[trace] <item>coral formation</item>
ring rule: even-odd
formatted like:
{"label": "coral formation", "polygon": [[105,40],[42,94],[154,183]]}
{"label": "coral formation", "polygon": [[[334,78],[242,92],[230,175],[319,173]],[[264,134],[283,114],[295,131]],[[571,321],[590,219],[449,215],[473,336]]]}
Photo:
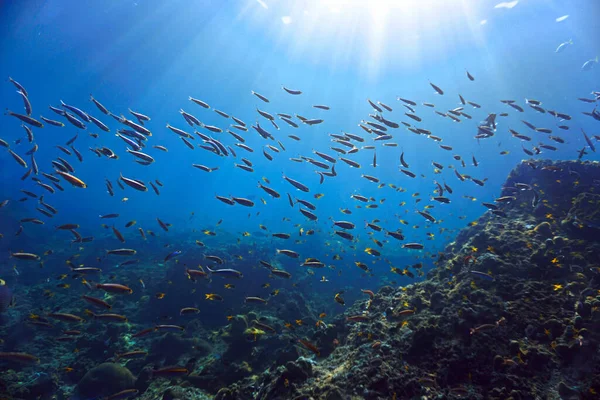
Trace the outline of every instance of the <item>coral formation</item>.
{"label": "coral formation", "polygon": [[100,396],[109,396],[124,390],[134,388],[136,379],[128,369],[116,363],[102,363],[88,371],[77,385],[77,393],[84,398],[92,398]]}

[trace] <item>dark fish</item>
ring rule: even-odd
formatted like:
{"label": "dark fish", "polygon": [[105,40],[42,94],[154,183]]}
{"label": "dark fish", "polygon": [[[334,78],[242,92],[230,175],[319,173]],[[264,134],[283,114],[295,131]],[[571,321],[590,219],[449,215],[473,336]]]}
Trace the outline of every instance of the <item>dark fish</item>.
{"label": "dark fish", "polygon": [[421,118],[416,115],[408,113],[405,113],[405,115],[418,122],[421,122],[422,120]]}
{"label": "dark fish", "polygon": [[524,112],[524,109],[518,105],[513,103],[508,103],[508,105],[520,112]]}
{"label": "dark fish", "polygon": [[347,240],[351,240],[350,241],[354,240],[354,236],[350,233],[345,231],[334,231],[335,234]]}
{"label": "dark fish", "polygon": [[287,88],[284,86],[282,86],[282,89],[286,91],[288,93],[292,95],[298,95],[302,94],[302,91],[298,90],[295,90]]}
{"label": "dark fish", "polygon": [[15,113],[7,109],[6,108],[5,114],[8,115],[13,116],[26,123],[30,125],[38,128],[42,128],[43,124],[35,119],[27,115],[26,115]]}
{"label": "dark fish", "polygon": [[114,234],[117,239],[123,243],[125,242],[125,238],[124,237],[117,228],[113,226],[112,229]]}
{"label": "dark fish", "polygon": [[166,262],[171,259],[182,254],[182,251],[180,250],[176,250],[169,254],[165,257],[164,262]]}
{"label": "dark fish", "polygon": [[274,198],[279,198],[280,196],[280,194],[276,191],[273,189],[263,185],[259,182],[258,181],[258,186]]}
{"label": "dark fish", "polygon": [[24,103],[24,107],[28,116],[30,116],[32,112],[32,108],[29,100],[27,96],[27,94],[20,90],[18,90],[17,93],[20,94]]}
{"label": "dark fish", "polygon": [[378,112],[380,113],[384,111],[379,107],[379,106],[374,103],[369,99],[366,100],[369,102],[369,103],[373,108],[374,109]]}
{"label": "dark fish", "polygon": [[9,75],[8,79],[14,86],[26,96],[28,97],[28,94],[26,90],[23,85],[16,81],[11,77]]}
{"label": "dark fish", "polygon": [[400,171],[404,173],[406,175],[412,178],[415,178],[416,176],[416,174],[415,174],[410,171],[404,169],[400,169]]}
{"label": "dark fish", "polygon": [[[90,122],[90,119],[88,114],[81,110],[76,107],[69,105],[65,104],[62,100],[60,100],[61,106],[71,111],[82,119],[86,122]],[[66,112],[65,117],[67,113]]]}
{"label": "dark fish", "polygon": [[249,207],[250,207],[254,206],[254,202],[248,199],[239,197],[232,197],[232,200],[237,203],[244,206]]}
{"label": "dark fish", "polygon": [[263,101],[267,103],[271,102],[268,100],[270,99],[268,99],[264,96],[254,91],[251,91],[251,93]]}
{"label": "dark fish", "polygon": [[308,192],[310,191],[308,187],[305,185],[293,179],[289,178],[283,174],[283,178],[295,187],[300,190],[304,192]]}
{"label": "dark fish", "polygon": [[106,132],[110,132],[110,128],[101,121],[94,117],[90,115],[88,116],[92,123],[93,123],[100,129]]}
{"label": "dark fish", "polygon": [[164,231],[168,231],[169,230],[168,225],[158,218],[156,218],[156,219],[160,226]]}
{"label": "dark fish", "polygon": [[207,109],[211,107],[206,103],[200,100],[193,98],[190,96],[189,95],[188,99],[201,106]]}
{"label": "dark fish", "polygon": [[234,205],[235,203],[235,201],[229,198],[223,196],[215,195],[216,198],[226,204],[230,205]]}
{"label": "dark fish", "polygon": [[400,158],[401,165],[405,168],[409,168],[409,164],[404,160],[404,152],[402,152]]}
{"label": "dark fish", "polygon": [[310,220],[312,221],[316,221],[318,218],[317,216],[308,210],[301,208],[300,207],[300,212]]}
{"label": "dark fish", "polygon": [[158,189],[151,180],[150,182],[149,182],[151,186],[156,194],[156,195],[160,195],[160,193]]}
{"label": "dark fish", "polygon": [[105,107],[99,102],[90,94],[90,99],[103,114],[109,115],[109,112],[107,108]]}
{"label": "dark fish", "polygon": [[71,124],[76,127],[83,130],[86,129],[86,125],[81,121],[78,119],[73,115],[68,112],[65,112],[65,115],[64,115]]}
{"label": "dark fish", "polygon": [[595,152],[596,151],[595,147],[593,143],[583,129],[581,129],[581,130],[588,145],[593,152]]}
{"label": "dark fish", "polygon": [[444,94],[443,90],[434,84],[430,82],[429,82],[430,84],[439,95],[443,95]]}
{"label": "dark fish", "polygon": [[417,103],[411,100],[406,99],[398,97],[397,96],[397,100],[401,101],[410,105],[415,106],[417,105]]}

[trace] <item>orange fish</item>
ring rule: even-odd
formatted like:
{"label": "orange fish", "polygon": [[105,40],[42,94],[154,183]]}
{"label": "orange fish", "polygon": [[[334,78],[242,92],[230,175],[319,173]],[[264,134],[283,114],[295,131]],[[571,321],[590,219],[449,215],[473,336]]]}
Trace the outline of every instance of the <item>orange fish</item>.
{"label": "orange fish", "polygon": [[313,344],[307,341],[302,339],[298,339],[298,342],[304,346],[306,348],[314,353],[315,355],[320,356],[320,352],[318,348]]}

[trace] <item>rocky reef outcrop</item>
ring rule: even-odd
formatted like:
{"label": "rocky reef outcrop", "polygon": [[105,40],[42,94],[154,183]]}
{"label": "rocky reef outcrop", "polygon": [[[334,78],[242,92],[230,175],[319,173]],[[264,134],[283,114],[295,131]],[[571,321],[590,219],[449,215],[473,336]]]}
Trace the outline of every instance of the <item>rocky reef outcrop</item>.
{"label": "rocky reef outcrop", "polygon": [[316,330],[310,341],[323,350],[319,354],[292,360],[219,390],[216,399],[407,399],[411,398],[482,399],[526,399],[539,398],[592,399],[600,397],[600,358],[598,354],[600,318],[600,209],[600,167],[599,163],[528,161],[517,166],[510,174],[500,196],[479,219],[463,230],[438,258],[436,268],[429,272],[427,280],[400,288],[383,287],[370,299],[358,301],[324,330]]}

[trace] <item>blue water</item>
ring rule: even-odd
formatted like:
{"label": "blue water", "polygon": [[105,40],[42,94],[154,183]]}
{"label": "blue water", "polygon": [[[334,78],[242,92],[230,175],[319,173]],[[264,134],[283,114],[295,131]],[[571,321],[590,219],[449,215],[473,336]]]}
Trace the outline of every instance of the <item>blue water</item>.
{"label": "blue water", "polygon": [[[39,149],[35,156],[41,171],[52,172],[50,160],[66,157],[89,187],[81,190],[63,182],[64,192],[46,193],[30,179],[20,181],[24,171],[5,150],[0,151],[1,197],[11,202],[1,210],[0,278],[36,285],[65,270],[64,259],[78,252],[86,264],[97,264],[108,248],[135,247],[142,264],[155,273],[147,290],[160,290],[162,259],[173,250],[183,250],[178,262],[189,267],[206,264],[203,254],[219,254],[246,275],[237,285],[235,296],[264,295],[279,286],[311,295],[318,291],[334,308],[333,294],[345,289],[349,300],[361,296],[350,288],[376,288],[391,281],[407,285],[412,279],[390,273],[390,264],[401,269],[421,261],[430,269],[434,258],[462,227],[486,211],[480,201],[494,201],[509,171],[525,157],[519,141],[509,136],[508,127],[533,137],[527,148],[542,142],[560,147],[557,152],[545,151],[535,158],[574,159],[585,144],[580,129],[596,135],[598,122],[580,113],[594,108],[576,99],[598,89],[600,67],[584,72],[580,66],[600,53],[599,5],[593,1],[521,1],[512,9],[494,9],[495,1],[407,2],[403,7],[385,1],[373,7],[364,2],[265,2],[267,9],[256,1],[139,1],[100,2],[54,1],[5,2],[0,18],[0,77],[12,77],[27,88],[34,116],[63,120],[46,107],[59,106],[61,100],[85,110],[110,126],[111,133],[102,132],[89,122],[87,133],[72,126],[33,128]],[[333,155],[328,133],[350,132],[366,137],[365,146],[373,141],[357,124],[373,112],[366,99],[380,101],[394,108],[385,118],[412,123],[397,96],[417,101],[421,124],[455,150],[441,150],[437,143],[403,128],[391,129],[398,147],[384,147],[376,141],[377,167],[372,167],[373,150],[363,150],[347,157],[361,164],[360,170],[337,161],[337,175],[320,186],[316,166],[290,161],[289,157],[312,156],[313,148]],[[217,156],[199,148],[192,151],[164,126],[168,123],[192,133],[178,112],[181,108],[208,124],[227,129],[232,122],[187,100],[190,95],[251,125],[258,121],[287,148],[269,161],[260,153],[267,142],[252,129],[241,133],[254,154],[235,147],[237,158]],[[128,107],[152,117],[146,125],[153,133],[145,150],[157,160],[150,166],[137,165],[114,130],[124,127],[98,110],[89,100],[90,93],[114,113],[131,117]],[[292,283],[307,275],[300,261],[313,256],[335,267],[318,270],[297,288],[276,280],[268,290],[259,288],[269,273],[257,263],[262,258],[293,273]],[[0,136],[21,156],[31,148],[17,119],[7,116],[0,119]],[[279,132],[255,111],[257,107],[273,114],[281,112],[326,120],[323,124],[293,129],[278,119]],[[372,235],[385,244],[379,249],[363,222],[376,219],[387,230],[403,229],[407,241],[424,243],[424,251],[401,250],[400,243],[380,232]],[[459,94],[483,108],[464,107],[474,119],[455,123],[420,104],[431,101],[441,112],[459,106]],[[535,112],[525,104],[525,97],[543,101],[543,107],[574,116],[569,131],[559,131],[552,116]],[[160,195],[116,187],[119,174],[144,181],[161,180]],[[34,191],[60,211],[52,220],[36,212],[34,198],[20,203],[21,189]],[[476,141],[477,124],[491,113],[509,112],[506,118],[499,117],[495,137]],[[44,258],[45,269],[8,258],[9,252],[23,250],[40,254],[51,248],[57,253]],[[311,222],[288,205],[287,193],[316,204],[319,222]],[[354,221],[357,240],[353,244],[334,235],[330,219]],[[0,85],[3,107],[23,113],[22,101],[9,81]],[[53,230],[63,223],[78,223],[81,235],[96,237],[93,243],[70,247],[71,233]],[[454,191],[449,206],[431,201],[436,181],[450,185]],[[522,118],[540,127],[551,128],[567,142],[560,145],[522,125]],[[75,146],[84,156],[83,164],[55,148],[78,134]],[[228,206],[213,198],[217,195],[252,198],[255,207]],[[487,180],[484,187],[458,180],[449,165],[455,165],[461,173]],[[273,200],[256,185],[265,176],[283,197]],[[118,154],[119,160],[97,157],[87,148],[107,146]],[[26,224],[22,235],[14,237],[22,218],[37,217],[47,222],[43,226]],[[397,171],[401,151],[417,177],[412,179]],[[376,198],[379,209],[369,209],[349,196],[355,194]],[[301,193],[282,179],[282,173],[311,187],[310,193]],[[415,212],[429,204],[438,222],[430,225]],[[118,226],[128,241],[122,245],[102,223]],[[255,164],[251,174],[233,166],[244,156]],[[527,109],[522,114],[499,102],[511,98]],[[220,281],[213,281],[209,290],[231,297]],[[264,237],[275,231],[292,233],[288,241]],[[212,135],[232,147],[236,140],[225,132]],[[296,261],[275,252],[283,248],[300,252]],[[374,175],[387,185],[380,189],[360,175]],[[154,231],[159,237],[139,238],[138,227]],[[209,174],[191,166],[194,162],[219,169]],[[373,271],[368,277],[353,262],[364,261]],[[558,45],[572,38],[574,44],[556,55]],[[280,85],[304,91],[300,96],[288,95]],[[105,179],[112,180],[116,196],[106,194]],[[111,268],[124,259],[101,260],[102,267]],[[99,214],[120,213],[117,220],[99,220]],[[381,258],[364,253],[366,246],[381,250]],[[432,160],[445,165],[441,174],[434,174]],[[172,225],[167,233],[158,226],[156,217]],[[435,94],[428,80],[445,90],[443,97]],[[251,94],[251,89],[269,98],[268,105]],[[138,289],[137,278],[146,279],[144,274],[126,279]],[[459,153],[467,164],[466,168],[451,157]],[[315,103],[331,106],[331,111],[314,109]],[[300,229],[317,231],[311,236],[297,234]],[[152,144],[168,147],[167,153],[151,148]],[[214,238],[200,232],[206,229],[218,232]],[[135,227],[123,228],[128,220],[137,220]],[[287,137],[291,133],[302,137],[299,143]],[[465,69],[475,76],[475,82],[467,80]],[[554,20],[567,13],[570,17],[561,23]],[[476,169],[470,160],[473,154],[480,163]],[[339,208],[350,208],[352,215],[343,215]],[[194,240],[204,241],[207,247],[196,247]],[[406,189],[397,193],[387,183]],[[239,301],[226,304],[237,310]],[[590,151],[586,159],[599,159]],[[343,260],[331,260],[338,253]]]}

